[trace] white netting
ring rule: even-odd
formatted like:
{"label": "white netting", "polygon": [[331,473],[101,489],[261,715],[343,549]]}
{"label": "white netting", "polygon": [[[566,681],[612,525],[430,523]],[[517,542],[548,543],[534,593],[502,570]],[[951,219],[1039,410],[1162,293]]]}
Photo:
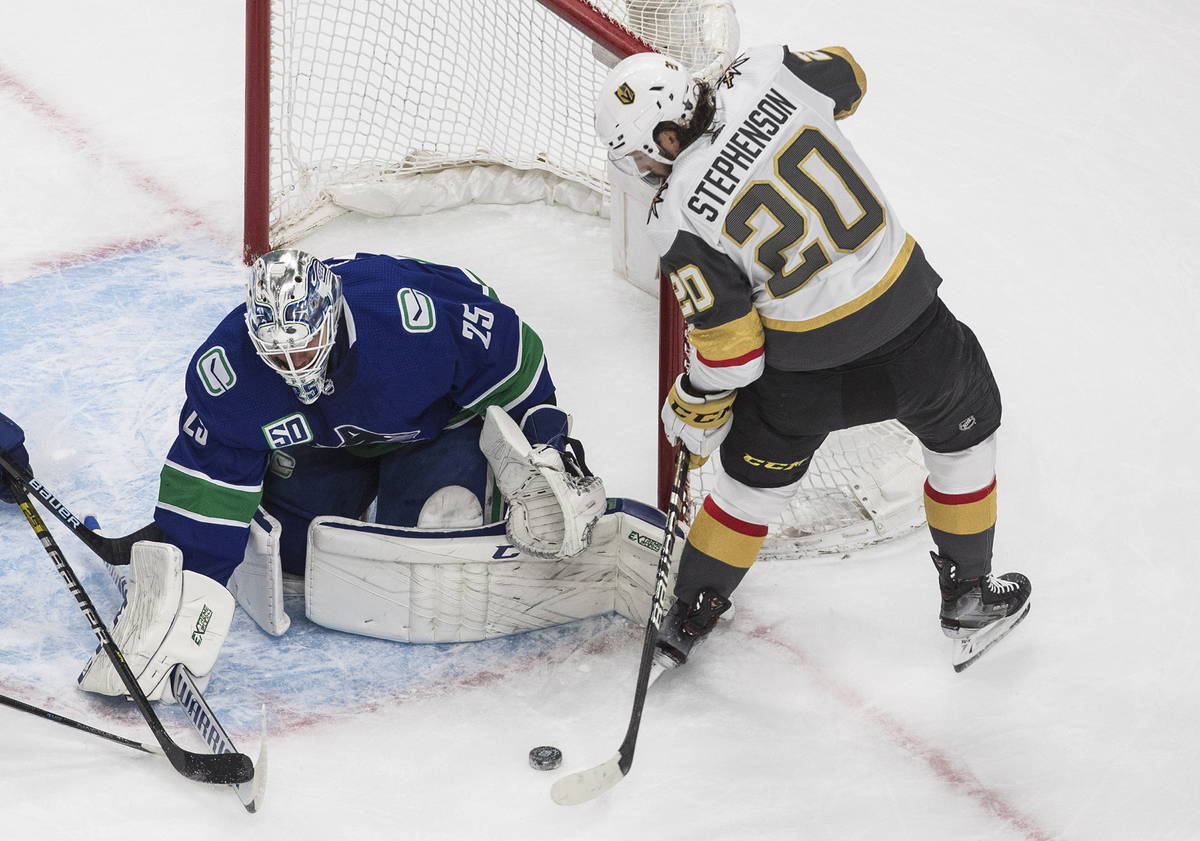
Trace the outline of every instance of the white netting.
{"label": "white netting", "polygon": [[[607,189],[603,154],[592,130],[592,106],[609,54],[577,29],[532,0],[277,0],[272,5],[271,46],[271,243],[276,246],[293,240],[340,211],[334,204],[345,186],[394,182],[422,175],[426,196],[450,193],[448,205],[478,199],[427,175],[456,167],[489,164],[535,173],[523,183],[536,195],[597,213],[601,202],[585,193],[602,197]],[[600,0],[592,5],[698,71],[724,62],[718,43],[736,32],[729,3],[710,0]],[[582,186],[579,191],[556,192],[558,178]],[[719,21],[705,29],[706,18]]]}
{"label": "white netting", "polygon": [[[271,0],[270,242],[275,247],[291,242],[347,208],[373,215],[421,214],[473,201],[509,203],[542,200],[600,213],[608,190],[604,154],[593,133],[592,112],[596,90],[621,48],[603,32],[590,37],[540,4],[566,6],[565,13],[598,9],[650,45],[686,65],[700,77],[715,79],[737,48],[738,30],[730,0],[297,0]],[[919,489],[923,469],[915,441],[901,427],[886,425],[834,434],[815,458],[806,489],[782,523],[775,525],[763,555],[780,557],[845,550],[884,539],[923,522]],[[692,495],[698,503],[705,489],[703,473],[693,481]]]}
{"label": "white netting", "polygon": [[[922,490],[926,472],[918,439],[896,421],[887,422],[832,432],[815,455],[798,494],[793,497],[780,520],[772,524],[759,558],[789,559],[821,554],[843,553],[887,540],[925,525]],[[713,483],[714,466],[710,463],[690,474],[688,507],[695,514]]]}

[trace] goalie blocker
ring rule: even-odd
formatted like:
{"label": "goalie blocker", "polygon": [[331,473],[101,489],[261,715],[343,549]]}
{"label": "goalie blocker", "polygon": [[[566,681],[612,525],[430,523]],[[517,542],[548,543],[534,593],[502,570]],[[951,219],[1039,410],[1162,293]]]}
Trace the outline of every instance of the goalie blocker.
{"label": "goalie blocker", "polygon": [[[663,513],[632,500],[611,499],[593,526],[591,544],[571,558],[537,558],[519,550],[506,536],[504,522],[469,528],[442,530],[387,526],[336,517],[318,518],[309,529],[304,591],[307,617],[316,624],[346,632],[403,642],[424,643],[477,641],[542,628],[615,611],[639,624],[646,622],[665,522]],[[239,603],[266,632],[280,636],[290,624],[283,610],[283,575],[274,535],[279,525],[261,509],[254,521],[248,555],[229,583]]]}
{"label": "goalie blocker", "polygon": [[[226,588],[210,578],[195,572],[182,570],[182,552],[173,545],[151,541],[139,541],[132,546],[124,591],[125,600],[114,622],[112,636],[148,700],[175,701],[169,675],[175,664],[183,664],[193,675],[198,689],[204,689],[232,621],[234,610],[234,599]],[[126,688],[108,656],[99,648],[85,666],[78,678],[79,687],[85,691],[114,696],[126,695]]]}

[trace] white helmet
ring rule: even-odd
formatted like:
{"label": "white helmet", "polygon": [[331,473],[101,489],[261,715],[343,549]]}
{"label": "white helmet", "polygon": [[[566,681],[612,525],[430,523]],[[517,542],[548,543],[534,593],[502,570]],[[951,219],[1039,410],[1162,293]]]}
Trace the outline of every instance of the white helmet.
{"label": "white helmet", "polygon": [[293,388],[302,403],[311,404],[319,398],[325,385],[325,372],[334,343],[343,302],[340,278],[312,254],[293,249],[279,249],[259,257],[251,267],[247,296],[246,321],[250,338],[259,356]]}
{"label": "white helmet", "polygon": [[671,164],[672,160],[664,155],[654,136],[656,127],[665,122],[685,127],[691,122],[699,96],[696,83],[686,69],[674,61],[658,53],[646,52],[627,57],[614,66],[602,84],[595,107],[595,128],[597,135],[607,148],[609,159],[624,172],[643,177],[648,174],[636,165],[637,153],[663,164]]}

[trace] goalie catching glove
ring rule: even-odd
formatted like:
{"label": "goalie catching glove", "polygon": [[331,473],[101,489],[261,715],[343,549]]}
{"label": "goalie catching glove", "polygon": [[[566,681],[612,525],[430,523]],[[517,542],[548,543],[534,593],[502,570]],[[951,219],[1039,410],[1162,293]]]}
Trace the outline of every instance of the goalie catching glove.
{"label": "goalie catching glove", "polygon": [[[226,588],[207,576],[182,569],[182,552],[174,545],[141,540],[133,545],[126,587],[126,598],[112,628],[113,639],[148,700],[175,701],[168,674],[176,664],[182,664],[195,676],[197,686],[203,690],[229,629],[234,613],[234,598]],[[106,653],[101,649],[88,661],[78,679],[81,690],[116,696],[128,694],[124,684]]]}
{"label": "goalie catching glove", "polygon": [[570,453],[562,452],[553,445],[566,437],[566,414],[552,405],[532,408],[523,421],[523,428],[534,430],[544,425],[545,415],[561,416],[561,434],[549,437],[550,444],[531,444],[529,439],[503,409],[492,405],[487,410],[479,445],[490,465],[501,493],[510,508],[506,526],[507,538],[522,552],[540,558],[565,558],[577,555],[589,545],[593,527],[606,507],[606,493],[601,479],[588,474]]}
{"label": "goalie catching glove", "polygon": [[718,449],[729,431],[732,418],[732,406],[737,393],[733,391],[723,391],[705,394],[694,394],[686,372],[677,378],[664,403],[661,414],[666,438],[673,445],[683,444],[691,455],[689,467],[693,469],[705,463],[710,455]]}

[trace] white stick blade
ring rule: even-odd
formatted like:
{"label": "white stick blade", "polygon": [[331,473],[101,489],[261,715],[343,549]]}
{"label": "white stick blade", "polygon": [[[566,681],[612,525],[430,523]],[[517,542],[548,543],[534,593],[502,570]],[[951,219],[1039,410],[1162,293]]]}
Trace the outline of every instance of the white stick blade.
{"label": "white stick blade", "polygon": [[267,732],[265,703],[260,710],[260,750],[257,760],[254,764],[255,772],[253,777],[249,782],[234,786],[235,791],[243,805],[249,813],[255,813],[261,808],[267,780],[267,746],[266,742]]}
{"label": "white stick blade", "polygon": [[559,805],[569,806],[581,804],[597,797],[610,789],[623,779],[624,775],[619,766],[621,755],[619,751],[607,761],[599,765],[564,777],[556,781],[552,787],[551,794],[553,801]]}

